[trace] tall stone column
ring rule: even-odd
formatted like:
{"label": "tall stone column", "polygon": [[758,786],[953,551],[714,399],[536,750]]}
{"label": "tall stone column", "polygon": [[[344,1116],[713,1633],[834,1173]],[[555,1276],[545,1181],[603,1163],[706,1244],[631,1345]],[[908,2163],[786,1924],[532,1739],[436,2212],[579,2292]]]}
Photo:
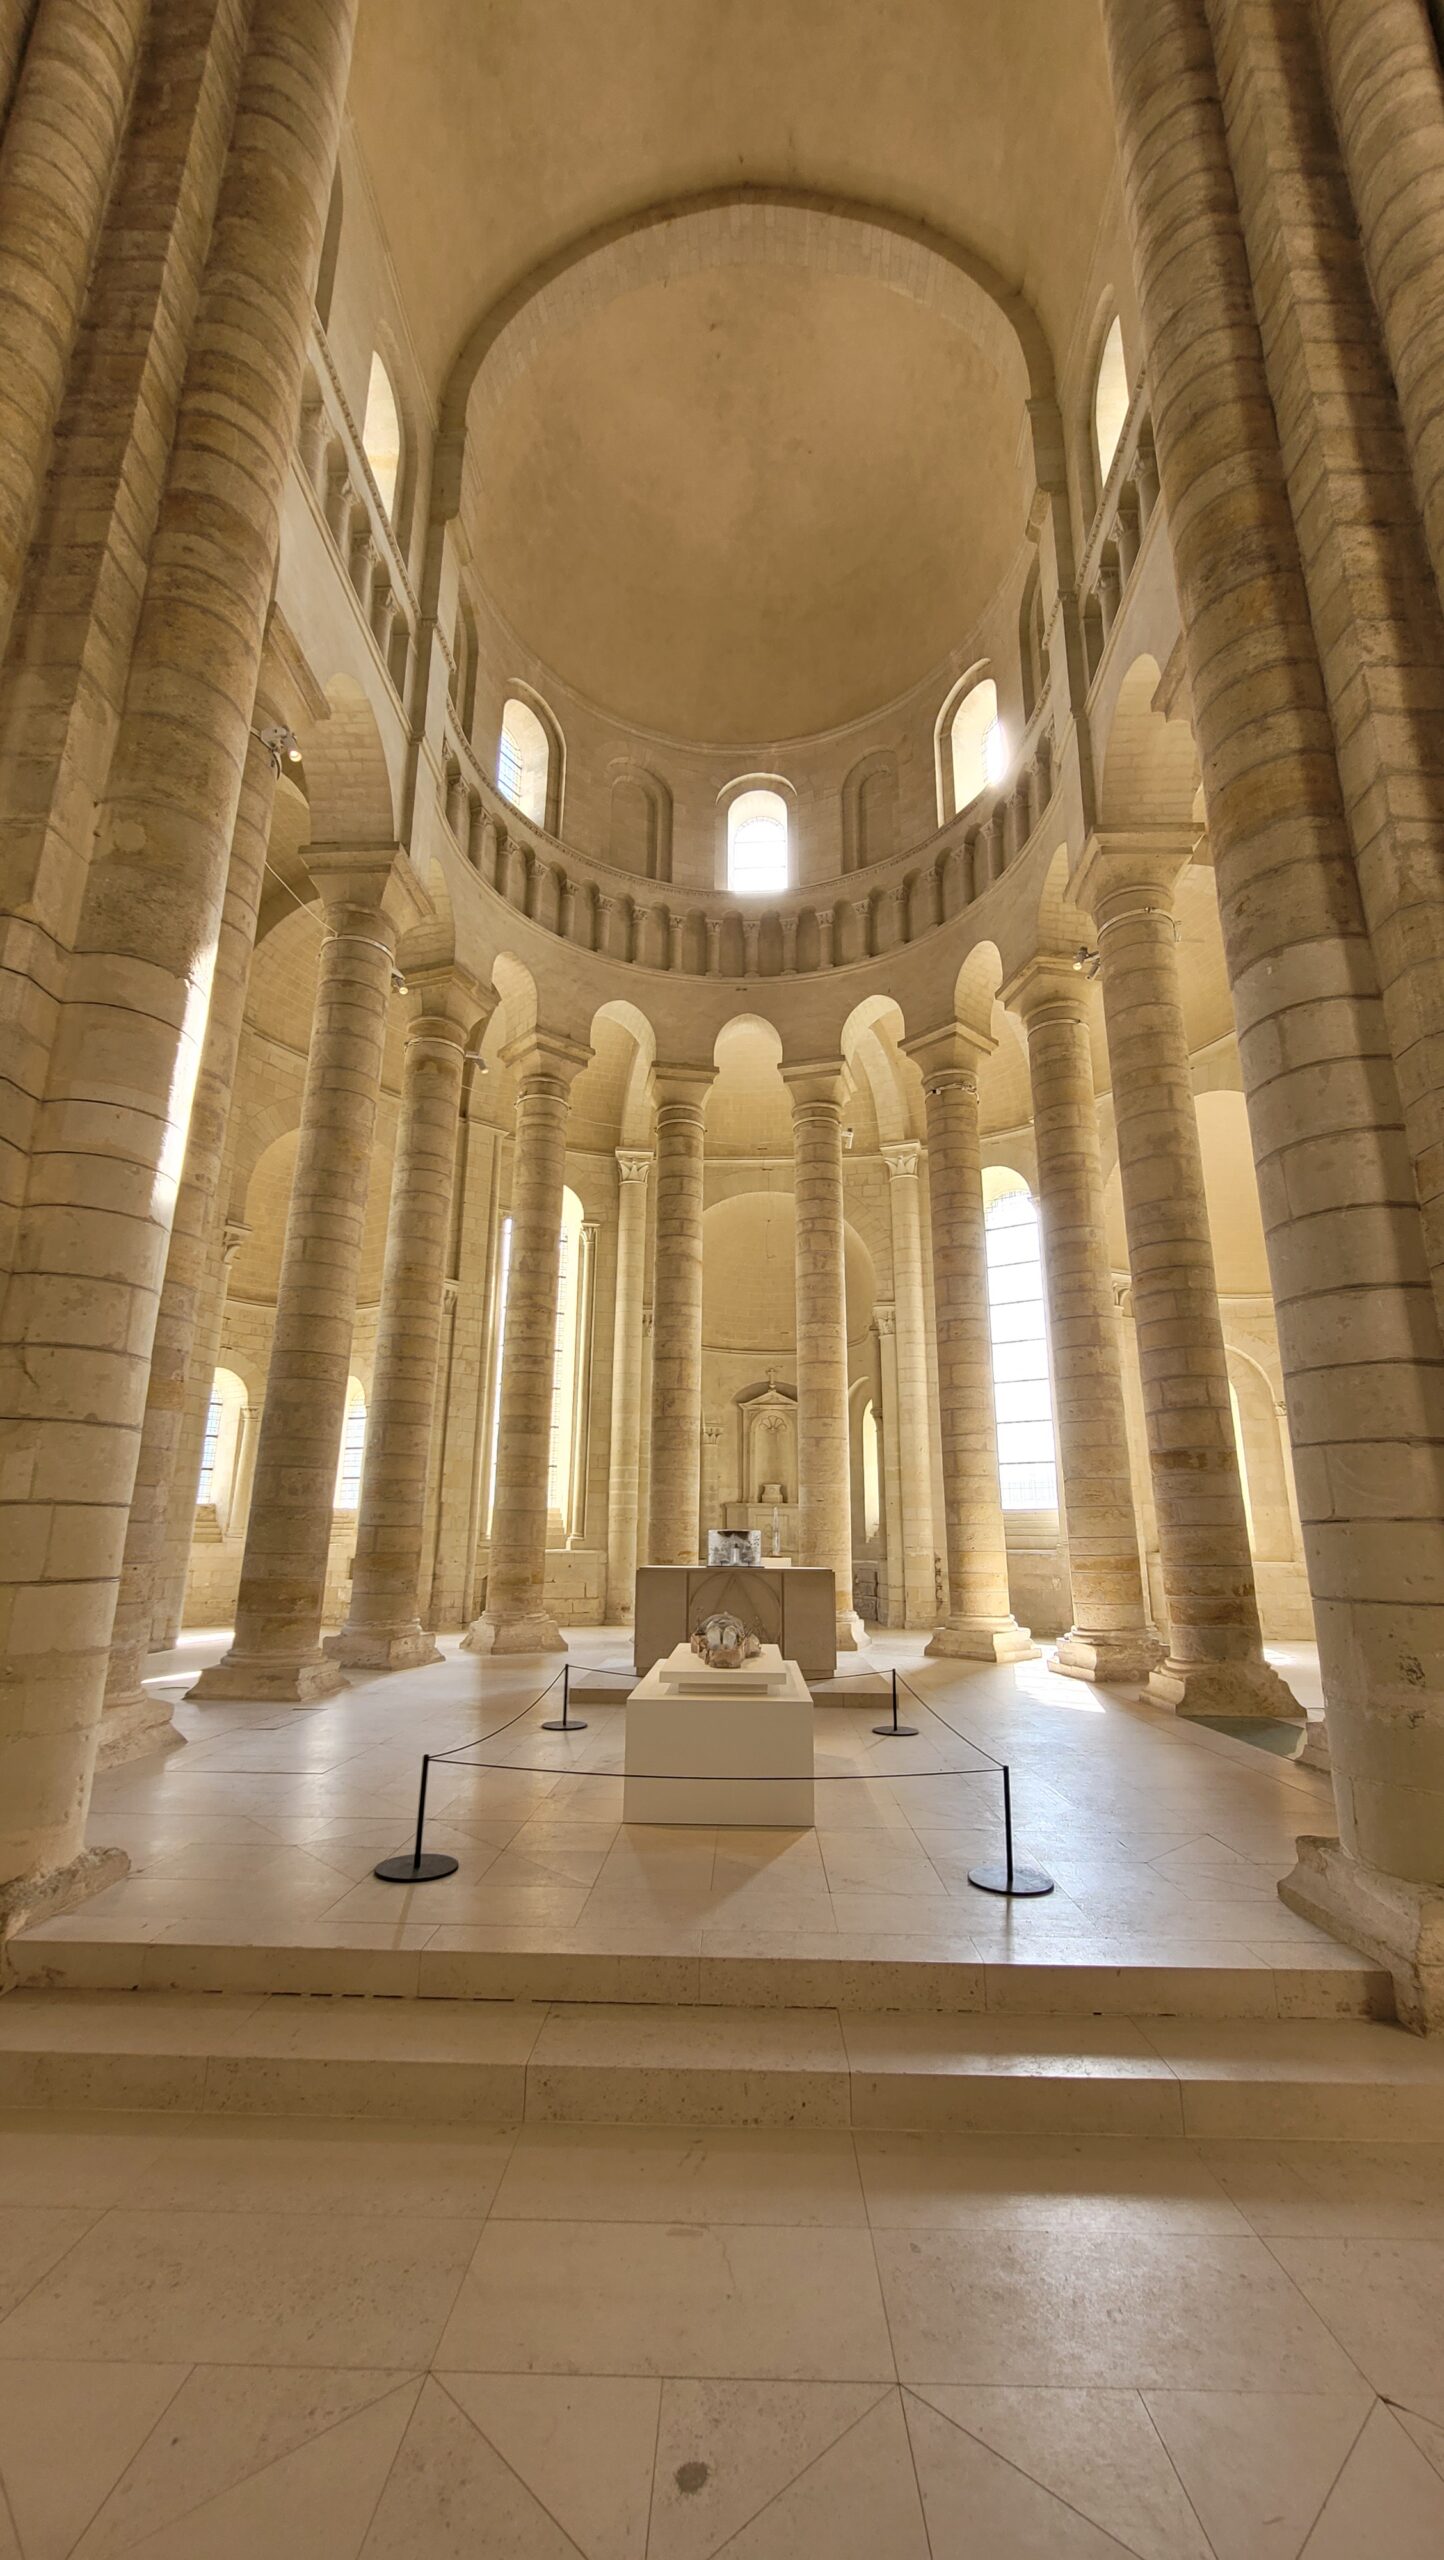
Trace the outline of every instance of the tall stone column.
{"label": "tall stone column", "polygon": [[465,1054],[491,1006],[465,971],[442,966],[408,969],[408,1011],[402,1087],[349,1607],[343,1628],[323,1641],[323,1652],[343,1665],[407,1669],[442,1658],[420,1620],[419,1602],[430,1456]]}
{"label": "tall stone column", "polygon": [[906,1625],[903,1509],[901,1483],[896,1309],[891,1303],[879,1302],[873,1310],[878,1354],[879,1418],[882,1459],[881,1510],[886,1557],[884,1622],[891,1628]]}
{"label": "tall stone column", "polygon": [[1163,493],[1178,591],[1222,925],[1267,1236],[1309,1577],[1327,1706],[1341,1841],[1305,1841],[1284,1898],[1391,1965],[1401,2013],[1418,2023],[1444,2017],[1444,1360],[1374,961],[1344,825],[1337,768],[1232,182],[1211,44],[1198,0],[1104,0],[1103,11]]}
{"label": "tall stone column", "polygon": [[1012,1615],[997,1455],[979,1125],[978,1066],[993,1044],[953,1021],[903,1044],[921,1069],[926,1105],[949,1600],[949,1616],[929,1641],[929,1654],[1008,1662],[1034,1657],[1038,1648]]}
{"label": "tall stone column", "polygon": [[720,1422],[709,1420],[702,1424],[702,1513],[701,1528],[704,1533],[713,1525],[720,1525],[722,1500],[720,1480],[723,1427]]}
{"label": "tall stone column", "polygon": [[202,1286],[168,1505],[164,1543],[154,1589],[149,1643],[151,1652],[173,1648],[181,1629],[196,1519],[196,1495],[203,1452],[206,1420],[221,1346],[231,1274],[237,1258],[252,1231],[242,1222],[226,1219],[213,1237]]}
{"label": "tall stone column", "polygon": [[825,1063],[782,1068],[792,1101],[794,1157],[799,1562],[832,1570],[835,1580],[838,1649],[856,1649],[866,1633],[854,1609],[842,1133],[842,1066]]}
{"label": "tall stone column", "polygon": [[647,1182],[652,1160],[650,1151],[618,1149],[618,1225],[614,1314],[608,1514],[607,1612],[609,1621],[624,1621],[632,1615],[639,1521],[643,1346],[642,1309],[646,1262]]}
{"label": "tall stone column", "polygon": [[206,1030],[155,1330],[141,1439],[113,1627],[99,1751],[103,1765],[114,1765],[176,1736],[166,1701],[146,1691],[141,1680],[151,1644],[156,1588],[164,1568],[171,1503],[186,1414],[192,1356],[214,1256],[222,1169],[277,779],[274,761],[252,730],[231,850]]}
{"label": "tall stone column", "polygon": [[324,862],[314,849],[310,863],[325,896],[325,933],[232,1645],[221,1662],[204,1670],[190,1697],[310,1701],[345,1685],[320,1640],[385,1037],[398,930],[417,916],[417,894],[407,869],[337,856]]}
{"label": "tall stone column", "polygon": [[121,1856],[82,1848],[128,1508],[139,1447],[149,1355],[206,1016],[228,862],[278,549],[281,496],[294,436],[314,280],[335,159],[357,0],[257,0],[129,669],[124,710],[101,806],[35,1140],[48,1179],[27,1198],[0,1341],[0,1928],[79,1897],[115,1872]]}
{"label": "tall stone column", "polygon": [[653,1564],[697,1563],[699,1548],[705,1098],[714,1076],[712,1068],[658,1065],[655,1072],[656,1114],[656,1192],[653,1306],[650,1494],[648,1558]]}
{"label": "tall stone column", "polygon": [[596,1313],[598,1220],[587,1218],[582,1221],[579,1234],[576,1297],[577,1323],[577,1363],[569,1462],[569,1498],[565,1545],[572,1550],[585,1548],[587,1541],[592,1415],[592,1393]]}
{"label": "tall stone column", "polygon": [[39,0],[0,151],[0,650],[8,633],[113,177],[148,16],[146,0]]}
{"label": "tall stone column", "polygon": [[1094,838],[1075,887],[1096,920],[1119,1166],[1169,1633],[1168,1654],[1150,1675],[1149,1693],[1184,1714],[1303,1718],[1289,1690],[1263,1658],[1251,1552],[1237,1453],[1177,962],[1173,888],[1187,856],[1160,843]]}
{"label": "tall stone column", "polygon": [[884,1144],[881,1151],[888,1170],[895,1315],[895,1353],[897,1388],[897,1465],[902,1522],[904,1623],[912,1628],[932,1625],[936,1612],[935,1542],[932,1494],[924,1270],[919,1170],[921,1146],[915,1141]]}
{"label": "tall stone column", "polygon": [[503,1063],[516,1068],[517,1092],[511,1211],[512,1229],[486,1606],[463,1641],[477,1653],[521,1653],[566,1650],[565,1640],[545,1606],[549,1460],[559,1294],[559,1266],[570,1086],[592,1053],[575,1043],[539,1030],[502,1052]]}
{"label": "tall stone column", "polygon": [[1091,1052],[1080,977],[1065,961],[1042,958],[1032,963],[1004,994],[1026,1023],[1059,1456],[1066,1519],[1073,1622],[1051,1659],[1054,1669],[1088,1680],[1125,1681],[1148,1676],[1164,1651],[1148,1620],[1137,1536],[1116,1315],[1105,1239],[1103,1186]]}

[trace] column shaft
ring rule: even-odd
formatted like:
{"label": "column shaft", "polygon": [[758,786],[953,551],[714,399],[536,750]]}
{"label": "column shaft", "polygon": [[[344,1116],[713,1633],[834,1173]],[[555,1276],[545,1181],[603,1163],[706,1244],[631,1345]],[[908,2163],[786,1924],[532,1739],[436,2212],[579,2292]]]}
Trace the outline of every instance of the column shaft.
{"label": "column shaft", "polygon": [[[1393,1067],[1340,804],[1337,771],[1231,179],[1211,47],[1197,0],[1104,0],[1104,20],[1153,402],[1154,431],[1178,590],[1223,930],[1268,1243],[1301,1514],[1328,1713],[1342,1844],[1307,1842],[1285,1897],[1391,1961],[1401,2010],[1417,2018],[1444,2013],[1444,1399],[1439,1332]],[[1181,231],[1178,203],[1197,208]]]}
{"label": "column shaft", "polygon": [[632,1615],[639,1520],[643,1348],[642,1310],[646,1260],[647,1178],[651,1163],[650,1152],[619,1149],[618,1230],[615,1286],[609,1482],[607,1612],[609,1620],[625,1620]]}
{"label": "column shaft", "polygon": [[889,1202],[893,1265],[897,1399],[897,1462],[903,1538],[902,1591],[905,1624],[912,1627],[932,1626],[936,1613],[936,1574],[923,1249],[919,1169],[921,1150],[916,1142],[903,1142],[882,1147],[889,1174]]}
{"label": "column shaft", "polygon": [[238,1697],[306,1702],[343,1686],[341,1673],[320,1649],[320,1637],[394,952],[395,930],[381,905],[354,895],[328,906],[295,1169],[289,1206],[232,1647],[220,1663],[204,1671],[191,1696],[201,1699]]}
{"label": "column shaft", "polygon": [[277,779],[272,759],[254,736],[250,738],[228,869],[209,1011],[153,1342],[145,1411],[113,1627],[100,1749],[104,1765],[113,1765],[173,1734],[168,1705],[142,1688],[143,1667],[150,1649],[157,1584],[163,1572],[173,1490],[184,1431],[193,1351],[219,1237],[222,1169]]}
{"label": "column shaft", "polygon": [[335,158],[357,0],[258,0],[126,690],[36,1136],[44,1183],[31,1185],[0,1340],[0,1473],[12,1493],[0,1521],[0,1646],[7,1668],[0,1761],[0,1891],[6,1926],[93,1888],[117,1860],[81,1847],[154,1323],[202,1038],[227,867],[278,548],[280,503],[301,386],[310,300]]}
{"label": "column shaft", "polygon": [[518,1072],[511,1214],[512,1224],[490,1553],[485,1608],[464,1641],[475,1652],[516,1653],[565,1650],[565,1641],[545,1604],[549,1466],[559,1292],[559,1264],[570,1082],[589,1053],[558,1041],[538,1038],[502,1053]]}
{"label": "column shaft", "polygon": [[650,1502],[648,1556],[652,1563],[697,1563],[699,1546],[704,1174],[704,1099],[711,1073],[657,1070],[655,1258],[653,1300]]}
{"label": "column shaft", "polygon": [[905,1044],[922,1068],[926,1104],[949,1599],[949,1615],[930,1640],[930,1654],[1006,1662],[1031,1657],[1038,1649],[1011,1613],[1005,1531],[998,1474],[976,1066],[989,1044],[952,1025]]}
{"label": "column shaft", "polygon": [[458,1225],[458,1295],[453,1319],[438,1497],[437,1553],[430,1623],[439,1627],[466,1625],[474,1614],[480,1510],[488,1449],[486,1434],[490,1304],[489,1263],[499,1223],[496,1213],[499,1134],[464,1106],[461,1127],[461,1195]]}
{"label": "column shaft", "polygon": [[342,1664],[405,1669],[442,1658],[420,1619],[420,1584],[430,1456],[465,1049],[477,1004],[443,972],[411,972],[408,984],[416,1010],[405,1035],[401,1110],[396,1145],[350,1598],[345,1624],[322,1648]]}
{"label": "column shaft", "polygon": [[839,1649],[855,1649],[864,1632],[853,1606],[852,1522],[840,1069],[822,1073],[783,1070],[792,1092],[794,1162],[799,1562],[834,1572]]}
{"label": "column shaft", "polygon": [[1066,1520],[1073,1623],[1052,1658],[1055,1669],[1082,1678],[1121,1681],[1148,1675],[1163,1650],[1148,1622],[1138,1547],[1116,1319],[1105,1240],[1103,1188],[1091,1052],[1079,980],[1067,966],[1039,962],[1007,999],[1026,1019],[1058,1444]]}
{"label": "column shaft", "polygon": [[111,187],[146,24],[147,0],[39,0],[0,148],[0,650],[9,630],[49,457],[50,447]]}

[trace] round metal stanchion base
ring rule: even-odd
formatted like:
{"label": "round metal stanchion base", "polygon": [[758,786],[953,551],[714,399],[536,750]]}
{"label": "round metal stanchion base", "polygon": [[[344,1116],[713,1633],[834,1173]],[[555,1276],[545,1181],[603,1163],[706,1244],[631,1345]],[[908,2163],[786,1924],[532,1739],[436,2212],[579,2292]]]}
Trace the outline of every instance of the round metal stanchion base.
{"label": "round metal stanchion base", "polygon": [[419,1860],[408,1854],[385,1859],[373,1869],[373,1875],[380,1880],[401,1884],[412,1884],[440,1879],[459,1871],[459,1860],[441,1853],[424,1853]]}
{"label": "round metal stanchion base", "polygon": [[985,1865],[969,1870],[968,1882],[982,1891],[1009,1898],[1027,1898],[1043,1896],[1055,1890],[1055,1881],[1041,1871],[1015,1865],[1010,1881],[1005,1862]]}
{"label": "round metal stanchion base", "polygon": [[919,1729],[905,1724],[896,1724],[889,1723],[872,1728],[874,1734],[883,1738],[916,1738]]}
{"label": "round metal stanchion base", "polygon": [[572,1717],[567,1720],[543,1720],[540,1729],[545,1732],[568,1733],[582,1732],[587,1729],[586,1720]]}

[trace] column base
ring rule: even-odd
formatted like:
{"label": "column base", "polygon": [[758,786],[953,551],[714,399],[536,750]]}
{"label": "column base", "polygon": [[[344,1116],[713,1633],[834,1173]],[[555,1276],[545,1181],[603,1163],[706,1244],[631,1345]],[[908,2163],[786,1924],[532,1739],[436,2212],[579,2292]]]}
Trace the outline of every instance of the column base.
{"label": "column base", "polygon": [[1326,1720],[1321,1718],[1310,1722],[1308,1738],[1303,1749],[1299,1754],[1297,1765],[1307,1767],[1332,1777],[1332,1759]]}
{"label": "column base", "polygon": [[391,1670],[414,1669],[432,1664],[444,1659],[431,1634],[417,1621],[407,1628],[394,1630],[345,1627],[322,1640],[322,1652],[331,1659],[349,1667]]}
{"label": "column base", "polygon": [[233,1652],[204,1670],[186,1697],[200,1703],[221,1700],[308,1704],[332,1695],[348,1686],[339,1667],[318,1650],[299,1659],[267,1656],[243,1656]]}
{"label": "column base", "polygon": [[1298,1863],[1278,1887],[1286,1906],[1387,1968],[1393,1977],[1398,2019],[1416,2033],[1444,2030],[1444,1886],[1414,1883],[1362,1864],[1334,1838],[1306,1836],[1297,1839]]}
{"label": "column base", "polygon": [[836,1644],[839,1652],[859,1650],[865,1646],[867,1639],[865,1623],[855,1611],[838,1611],[836,1622]]}
{"label": "column base", "polygon": [[28,1928],[72,1910],[130,1873],[130,1856],[121,1848],[84,1848],[64,1865],[16,1878],[0,1887],[0,1943]]}
{"label": "column base", "polygon": [[969,1620],[949,1620],[935,1631],[925,1649],[927,1656],[991,1661],[1004,1664],[1038,1657],[1040,1649],[1033,1641],[1030,1632],[1010,1617],[1003,1619]]}
{"label": "column base", "polygon": [[1306,1714],[1278,1673],[1263,1660],[1179,1665],[1168,1656],[1152,1671],[1144,1694],[1149,1701],[1167,1706],[1182,1716],[1272,1720],[1306,1724]]}
{"label": "column base", "polygon": [[1093,1683],[1114,1684],[1146,1679],[1161,1662],[1165,1649],[1160,1638],[1142,1631],[1116,1635],[1088,1635],[1075,1628],[1065,1635],[1049,1659],[1049,1668],[1062,1675]]}
{"label": "column base", "polygon": [[140,1687],[129,1694],[105,1702],[100,1725],[96,1761],[97,1770],[110,1769],[150,1753],[184,1747],[186,1737],[175,1728],[167,1702]]}
{"label": "column base", "polygon": [[544,1610],[524,1617],[504,1619],[486,1612],[473,1622],[462,1640],[463,1649],[478,1654],[523,1654],[568,1651],[567,1642],[554,1621]]}

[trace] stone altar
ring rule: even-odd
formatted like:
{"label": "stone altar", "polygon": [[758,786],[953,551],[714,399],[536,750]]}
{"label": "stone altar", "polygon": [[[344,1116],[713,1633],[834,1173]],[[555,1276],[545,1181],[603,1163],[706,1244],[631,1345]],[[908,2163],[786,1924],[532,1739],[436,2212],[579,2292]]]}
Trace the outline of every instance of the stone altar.
{"label": "stone altar", "polygon": [[634,1619],[635,1667],[640,1677],[679,1644],[686,1645],[699,1620],[720,1610],[731,1612],[788,1660],[795,1661],[808,1681],[832,1680],[837,1669],[835,1580],[829,1569],[793,1566],[782,1569],[764,1563],[760,1568],[711,1568],[701,1565],[643,1566],[636,1573]]}
{"label": "stone altar", "polygon": [[626,1709],[624,1821],[645,1823],[803,1828],[813,1825],[813,1706],[806,1682],[797,1662],[785,1660],[774,1643],[738,1670],[710,1668],[683,1642],[655,1664],[629,1695]]}

